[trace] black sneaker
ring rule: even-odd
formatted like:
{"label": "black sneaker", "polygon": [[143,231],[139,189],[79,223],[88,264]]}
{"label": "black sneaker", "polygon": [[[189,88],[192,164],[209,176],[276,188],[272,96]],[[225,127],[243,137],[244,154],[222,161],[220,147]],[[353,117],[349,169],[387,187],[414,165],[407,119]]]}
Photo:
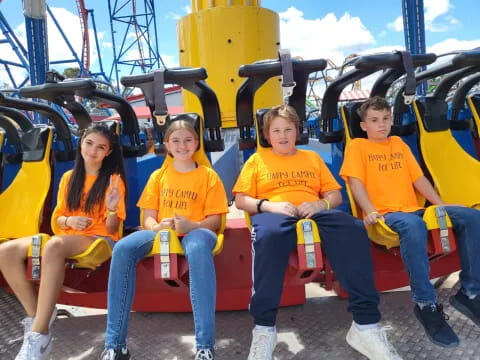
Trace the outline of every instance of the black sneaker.
{"label": "black sneaker", "polygon": [[457,310],[463,314],[471,320],[478,326],[480,326],[480,296],[476,296],[474,299],[470,299],[469,297],[459,290],[456,295],[450,297],[450,304]]}
{"label": "black sneaker", "polygon": [[443,306],[439,304],[428,306],[424,306],[422,310],[418,305],[415,305],[414,310],[415,315],[423,326],[429,339],[435,344],[440,346],[449,348],[458,346],[460,342],[459,338],[448,324],[446,320],[449,319],[448,315],[443,312]]}
{"label": "black sneaker", "polygon": [[101,360],[129,360],[130,358],[130,354],[128,350],[129,349],[116,349],[118,350],[110,349],[105,349],[102,354],[101,356]]}

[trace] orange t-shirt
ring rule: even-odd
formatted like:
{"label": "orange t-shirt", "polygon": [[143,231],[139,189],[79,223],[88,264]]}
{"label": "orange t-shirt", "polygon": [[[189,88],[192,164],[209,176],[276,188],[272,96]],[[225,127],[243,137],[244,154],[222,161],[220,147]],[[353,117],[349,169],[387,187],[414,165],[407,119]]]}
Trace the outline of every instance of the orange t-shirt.
{"label": "orange t-shirt", "polygon": [[391,136],[384,142],[380,143],[361,138],[353,139],[346,149],[340,175],[347,181],[348,177],[357,178],[362,182],[373,205],[380,214],[399,211],[410,212],[423,208],[418,204],[413,183],[421,177],[423,173],[409,147],[398,136]]}
{"label": "orange t-shirt", "polygon": [[[80,205],[80,209],[69,211],[67,207],[67,196],[69,180],[72,174],[72,170],[68,170],[62,177],[59,186],[57,198],[57,204],[52,216],[52,222],[56,220],[58,216],[84,216],[92,218],[92,224],[86,229],[81,231],[70,228],[64,229],[54,226],[56,228],[55,235],[80,234],[90,236],[102,236],[109,237],[114,240],[118,240],[118,233],[113,234],[109,234],[106,228],[106,206],[105,201],[99,206],[95,207],[92,214],[87,213],[83,210],[87,196],[97,177],[96,175],[86,175],[85,181],[81,197]],[[125,185],[121,179],[118,183],[120,198],[117,209],[117,217],[122,220],[126,219],[125,202]],[[107,193],[110,189],[108,186]]]}
{"label": "orange t-shirt", "polygon": [[274,202],[290,202],[297,206],[304,202],[318,201],[321,193],[342,188],[337,182],[320,156],[315,151],[298,149],[294,155],[288,156],[277,155],[271,151],[258,152],[254,154],[247,160],[233,189],[233,193],[243,193],[257,199],[265,198]]}
{"label": "orange t-shirt", "polygon": [[162,219],[174,217],[174,214],[184,216],[192,222],[196,222],[204,220],[207,216],[224,214],[228,212],[227,200],[225,190],[222,182],[214,170],[206,166],[200,165],[194,170],[184,173],[177,171],[172,164],[157,170],[152,173],[138,201],[137,206],[143,209],[149,209],[158,211],[157,220],[159,223]]}

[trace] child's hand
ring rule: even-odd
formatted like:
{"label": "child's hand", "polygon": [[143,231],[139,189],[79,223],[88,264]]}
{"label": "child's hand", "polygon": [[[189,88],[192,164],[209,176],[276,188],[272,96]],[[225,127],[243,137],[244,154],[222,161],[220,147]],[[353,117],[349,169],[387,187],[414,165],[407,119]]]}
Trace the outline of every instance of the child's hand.
{"label": "child's hand", "polygon": [[305,202],[299,205],[298,208],[298,213],[299,217],[304,218],[309,218],[314,214],[327,209],[326,205],[324,201],[318,201],[314,202]]}
{"label": "child's hand", "polygon": [[384,221],[384,217],[382,215],[375,211],[371,212],[366,216],[364,220],[363,220],[365,225],[371,225],[376,224],[378,219],[380,219]]}
{"label": "child's hand", "polygon": [[81,216],[68,216],[67,220],[65,225],[75,230],[82,231],[86,229],[91,226],[92,222],[92,218]]}
{"label": "child's hand", "polygon": [[159,225],[159,229],[175,229],[175,225],[174,220],[173,218],[164,218],[160,221]]}
{"label": "child's hand", "polygon": [[111,175],[110,178],[110,184],[105,198],[106,204],[106,208],[113,211],[117,210],[118,204],[120,200],[119,182],[120,176],[118,175]]}
{"label": "child's hand", "polygon": [[298,217],[299,216],[299,212],[296,206],[289,202],[264,202],[262,206],[262,210],[274,213],[277,213],[285,215],[294,217]]}
{"label": "child's hand", "polygon": [[185,217],[180,215],[175,214],[174,217],[174,228],[177,234],[185,234],[196,228],[192,222]]}

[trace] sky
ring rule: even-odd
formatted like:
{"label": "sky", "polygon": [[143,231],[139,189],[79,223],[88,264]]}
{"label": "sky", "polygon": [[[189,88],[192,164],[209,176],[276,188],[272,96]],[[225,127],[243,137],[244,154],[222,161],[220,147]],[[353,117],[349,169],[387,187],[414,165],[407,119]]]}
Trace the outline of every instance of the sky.
{"label": "sky", "polygon": [[[363,54],[404,49],[404,42],[401,0],[381,0],[366,6],[366,1],[350,0],[333,1],[313,0],[262,0],[261,6],[279,13],[281,47],[290,49],[293,56],[300,56],[305,59],[322,58],[330,59],[337,64],[341,64],[345,57],[353,53]],[[471,16],[472,11],[476,14],[480,9],[479,0],[424,0],[427,51],[438,54],[456,50],[470,49],[480,46],[480,29],[477,16]],[[155,4],[159,52],[167,67],[178,66],[178,52],[176,26],[178,20],[191,12],[191,0],[156,0]],[[112,41],[107,0],[84,0],[87,9],[93,9],[100,46],[101,56],[105,72],[109,73],[112,65]],[[78,54],[81,54],[81,37],[80,24],[75,0],[47,0],[48,5]],[[0,4],[0,10],[21,41],[25,42],[25,26],[21,0],[3,0]],[[72,58],[68,48],[50,18],[48,23],[49,55],[51,61],[68,59]],[[13,58],[13,53],[7,44],[0,44],[0,58],[6,59]],[[92,45],[91,68],[94,72],[99,71],[98,53]],[[5,71],[0,71],[0,82],[7,79]],[[138,51],[133,48],[128,56],[136,57]],[[90,22],[91,41],[93,45],[93,30]],[[117,28],[117,33],[123,35],[124,29]],[[22,77],[22,71],[18,70],[14,75]],[[127,36],[135,36],[132,32]],[[56,65],[60,71],[62,66]],[[116,42],[122,41],[117,37]],[[4,37],[0,33],[0,40]]]}

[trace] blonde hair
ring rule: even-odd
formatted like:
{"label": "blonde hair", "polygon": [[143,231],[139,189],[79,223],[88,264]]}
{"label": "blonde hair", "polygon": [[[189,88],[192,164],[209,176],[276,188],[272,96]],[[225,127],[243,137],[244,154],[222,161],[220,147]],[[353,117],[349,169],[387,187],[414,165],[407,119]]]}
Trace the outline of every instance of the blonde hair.
{"label": "blonde hair", "polygon": [[275,118],[279,117],[283,118],[294,125],[297,132],[297,137],[300,131],[299,129],[300,123],[300,119],[297,113],[293,107],[289,105],[277,105],[271,109],[264,115],[263,120],[263,127],[262,131],[265,138],[269,141],[269,131],[272,122]]}
{"label": "blonde hair", "polygon": [[173,132],[184,129],[190,132],[198,142],[199,138],[197,133],[194,127],[191,123],[186,120],[177,120],[173,122],[172,122],[167,129],[164,136],[164,142],[168,142],[169,138]]}

